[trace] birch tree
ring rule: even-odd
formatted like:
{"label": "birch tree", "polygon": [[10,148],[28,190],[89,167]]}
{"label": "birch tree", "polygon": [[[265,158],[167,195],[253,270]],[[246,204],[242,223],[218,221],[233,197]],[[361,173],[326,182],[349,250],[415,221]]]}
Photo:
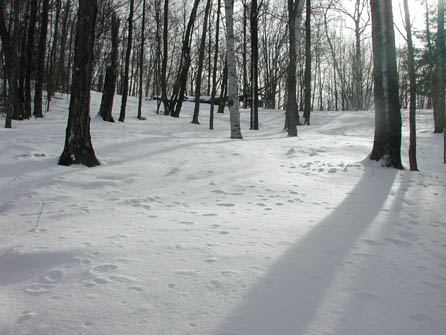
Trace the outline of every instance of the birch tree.
{"label": "birch tree", "polygon": [[233,24],[233,0],[225,0],[226,27],[227,33],[226,39],[227,49],[227,62],[228,84],[228,104],[230,112],[230,117],[231,139],[242,139],[242,136],[240,124],[239,97],[238,99],[238,82],[236,66],[234,35]]}
{"label": "birch tree", "polygon": [[297,125],[299,121],[296,86],[297,84],[296,78],[297,48],[299,37],[299,29],[302,17],[302,11],[304,0],[288,0],[288,18],[289,40],[289,60],[287,74],[287,93],[286,124],[286,128],[288,132],[288,136],[294,137],[297,136]]}

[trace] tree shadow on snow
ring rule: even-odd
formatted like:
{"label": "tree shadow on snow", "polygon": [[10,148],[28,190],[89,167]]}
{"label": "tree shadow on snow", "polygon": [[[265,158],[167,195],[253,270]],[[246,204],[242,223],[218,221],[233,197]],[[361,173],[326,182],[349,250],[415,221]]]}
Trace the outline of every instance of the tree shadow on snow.
{"label": "tree shadow on snow", "polygon": [[335,210],[298,241],[277,261],[270,268],[267,274],[255,284],[243,299],[239,306],[219,325],[214,333],[221,335],[238,335],[304,334],[323,300],[325,295],[336,275],[339,266],[360,237],[366,230],[380,212],[389,194],[397,173],[396,170],[364,166],[364,174],[350,193],[339,205]]}

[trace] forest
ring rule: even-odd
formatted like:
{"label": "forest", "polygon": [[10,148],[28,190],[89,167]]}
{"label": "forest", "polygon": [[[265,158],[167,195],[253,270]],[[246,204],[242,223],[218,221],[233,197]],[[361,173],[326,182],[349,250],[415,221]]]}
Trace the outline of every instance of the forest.
{"label": "forest", "polygon": [[[43,117],[51,108],[51,102],[57,93],[72,93],[70,120],[76,118],[74,110],[80,110],[77,122],[70,122],[66,135],[85,133],[77,146],[90,148],[77,153],[76,163],[97,165],[88,130],[90,90],[104,93],[99,113],[105,121],[115,122],[111,113],[115,94],[123,96],[118,121],[125,122],[127,96],[139,97],[138,118],[142,120],[142,99],[158,99],[157,113],[179,118],[184,100],[196,101],[192,123],[199,124],[200,101],[210,103],[209,129],[213,128],[214,110],[222,114],[226,103],[231,110],[231,138],[242,138],[239,122],[239,106],[251,109],[250,129],[258,130],[258,108],[281,109],[286,110],[285,128],[290,136],[297,136],[297,124],[310,125],[310,112],[315,111],[342,111],[385,110],[379,100],[387,100],[385,89],[390,88],[394,113],[392,131],[379,131],[382,118],[376,117],[377,134],[375,145],[388,141],[399,151],[398,133],[400,108],[409,109],[414,116],[417,109],[434,109],[434,133],[444,132],[445,69],[444,1],[422,0],[393,1],[393,10],[398,7],[402,23],[396,24],[392,14],[392,1],[344,0],[235,1],[103,0],[78,1],[68,0],[1,0],[0,7],[2,106],[6,128],[10,128],[12,121]],[[75,144],[66,142],[71,148],[62,155],[60,164],[70,164]],[[413,127],[412,169],[416,170],[415,115],[412,119]],[[412,28],[411,8],[422,18],[423,25]],[[388,153],[383,148],[373,150],[372,159],[379,160]],[[385,165],[401,167],[396,151],[394,161]],[[395,39],[404,41],[395,46]]]}
{"label": "forest", "polygon": [[445,45],[443,0],[0,0],[0,123],[0,220],[0,334],[19,335],[148,335],[376,335],[380,334],[439,335],[446,329],[446,282]]}

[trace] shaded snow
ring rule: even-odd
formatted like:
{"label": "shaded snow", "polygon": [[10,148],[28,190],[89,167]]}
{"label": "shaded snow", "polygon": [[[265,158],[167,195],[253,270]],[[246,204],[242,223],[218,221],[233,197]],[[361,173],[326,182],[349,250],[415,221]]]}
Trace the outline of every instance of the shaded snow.
{"label": "shaded snow", "polygon": [[[126,123],[106,123],[95,116],[100,104],[100,95],[92,93],[92,142],[102,166],[93,168],[56,166],[63,147],[69,99],[55,99],[50,112],[42,119],[14,123],[13,130],[0,129],[0,230],[0,334],[204,334],[442,334],[446,326],[446,276],[445,167],[442,163],[442,136],[433,135],[431,111],[418,112],[418,159],[421,172],[398,171],[382,168],[366,159],[373,142],[373,112],[313,112],[311,127],[300,127],[299,138],[288,138],[282,130],[284,112],[260,110],[261,131],[249,131],[249,110],[242,110],[243,141],[231,141],[228,114],[216,114],[215,131],[206,130],[209,105],[202,105],[200,126],[191,124],[193,104],[186,102],[180,120],[155,114],[156,101],[143,101],[145,121],[136,120],[137,100],[130,97]],[[407,115],[404,113],[404,163],[408,145]],[[113,113],[118,114],[121,100],[117,96]]]}

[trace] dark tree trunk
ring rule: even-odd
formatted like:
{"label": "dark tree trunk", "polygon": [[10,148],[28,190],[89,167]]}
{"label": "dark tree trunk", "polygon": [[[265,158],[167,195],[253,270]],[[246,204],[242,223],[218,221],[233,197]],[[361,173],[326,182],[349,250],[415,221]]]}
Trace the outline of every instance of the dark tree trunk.
{"label": "dark tree trunk", "polygon": [[96,157],[91,141],[90,130],[90,91],[92,75],[93,51],[95,32],[95,22],[98,8],[96,0],[79,0],[79,5],[76,40],[75,45],[74,68],[72,79],[71,97],[70,101],[68,123],[66,130],[66,136],[64,149],[59,159],[59,165],[68,166],[74,164],[82,164],[88,167],[92,167],[100,164]]}
{"label": "dark tree trunk", "polygon": [[64,14],[62,32],[60,40],[59,60],[58,65],[58,70],[57,85],[61,90],[62,93],[67,93],[66,78],[65,58],[66,46],[66,42],[68,30],[69,18],[71,10],[71,0],[67,0],[67,2],[64,10]]}
{"label": "dark tree trunk", "polygon": [[370,159],[382,162],[383,166],[402,169],[401,156],[400,152],[401,148],[401,121],[398,80],[392,10],[392,3],[387,1],[375,0],[371,0],[373,53],[374,69],[375,115],[375,132],[373,149],[371,154]]}
{"label": "dark tree trunk", "polygon": [[111,50],[110,63],[106,70],[104,85],[104,92],[102,98],[99,114],[103,119],[105,121],[114,122],[114,119],[112,115],[112,111],[114,99],[118,69],[118,61],[119,39],[119,31],[120,21],[118,17],[115,12],[113,12],[111,22],[111,38],[112,46]]}
{"label": "dark tree trunk", "polygon": [[410,87],[410,99],[409,114],[410,134],[409,157],[409,163],[411,171],[418,171],[417,163],[416,146],[416,96],[417,90],[416,83],[415,60],[414,52],[413,48],[412,37],[410,14],[408,4],[408,0],[404,0],[405,22],[407,36],[408,56],[409,75]]}
{"label": "dark tree trunk", "polygon": [[59,39],[58,37],[59,33],[59,21],[61,6],[61,0],[57,0],[56,6],[56,17],[53,36],[53,43],[49,57],[49,66],[47,84],[47,106],[46,110],[48,113],[51,100],[54,95],[55,91],[55,82],[54,69],[56,66],[56,58]]}
{"label": "dark tree trunk", "polygon": [[434,122],[434,133],[440,133],[444,132],[445,122],[445,64],[444,66],[445,58],[445,43],[444,20],[444,0],[438,0],[438,15],[437,38],[437,49],[436,56],[435,73],[436,83],[435,87]]}
{"label": "dark tree trunk", "polygon": [[217,113],[224,113],[225,106],[227,98],[227,86],[228,74],[227,61],[225,57],[225,63],[223,71],[223,76],[221,88],[220,93],[220,97],[218,109]]}
{"label": "dark tree trunk", "polygon": [[195,94],[195,101],[193,118],[192,123],[195,124],[199,124],[199,118],[200,101],[201,91],[202,75],[204,59],[206,42],[206,37],[208,21],[209,14],[211,2],[211,0],[207,0],[205,10],[205,14],[204,18],[203,27],[199,52],[199,56],[197,76]]}
{"label": "dark tree trunk", "polygon": [[296,31],[299,13],[302,7],[303,0],[288,0],[288,15],[289,47],[289,60],[287,74],[287,94],[286,127],[289,136],[293,137],[297,136],[297,125],[299,121],[298,106],[297,107],[296,78],[297,46],[298,40]]}
{"label": "dark tree trunk", "polygon": [[212,79],[212,86],[211,101],[210,112],[209,129],[214,129],[214,112],[215,98],[217,90],[217,66],[219,51],[219,33],[221,6],[221,0],[218,0],[217,7],[216,29],[215,42],[215,48],[214,59]]}
{"label": "dark tree trunk", "polygon": [[258,111],[258,94],[259,90],[258,85],[258,13],[259,9],[257,4],[257,0],[252,0],[251,7],[250,17],[251,39],[251,125],[250,129],[255,130],[259,130]]}
{"label": "dark tree trunk", "polygon": [[129,75],[130,57],[132,48],[133,28],[133,20],[134,4],[134,0],[130,0],[130,11],[128,21],[128,34],[126,54],[125,63],[124,77],[122,78],[123,84],[122,98],[120,114],[119,119],[120,122],[124,122],[126,113],[126,107],[128,95],[129,85]]}
{"label": "dark tree trunk", "polygon": [[143,0],[143,11],[141,25],[141,47],[140,51],[139,68],[139,95],[138,110],[137,119],[142,120],[142,110],[143,88],[143,81],[144,59],[144,45],[145,47],[144,38],[145,20],[146,4],[146,0]]}
{"label": "dark tree trunk", "polygon": [[304,104],[304,111],[303,115],[304,119],[304,124],[310,125],[310,120],[311,106],[312,104],[311,99],[312,95],[311,88],[311,70],[312,72],[311,65],[311,0],[306,0],[306,15],[305,32],[306,36],[305,51],[305,70],[304,79],[305,83]]}
{"label": "dark tree trunk", "polygon": [[27,66],[25,76],[24,92],[25,112],[25,117],[29,119],[32,117],[32,108],[31,85],[31,78],[33,70],[33,64],[32,57],[34,49],[34,40],[35,30],[37,15],[37,0],[31,0],[31,5],[30,20],[28,28],[27,45],[26,56],[27,54]]}
{"label": "dark tree trunk", "polygon": [[167,73],[168,51],[168,11],[169,1],[165,0],[164,4],[163,33],[163,54],[161,74],[161,82],[162,100],[164,108],[164,114],[169,116],[169,104],[167,96]]}
{"label": "dark tree trunk", "polygon": [[43,83],[44,75],[46,47],[47,34],[48,26],[48,18],[49,0],[43,0],[42,9],[41,22],[39,43],[38,56],[37,69],[35,89],[34,102],[34,111],[33,113],[36,118],[43,118],[42,107]]}
{"label": "dark tree trunk", "polygon": [[5,60],[5,75],[8,79],[8,83],[9,89],[6,109],[7,113],[6,112],[5,128],[12,128],[12,119],[24,119],[24,110],[23,99],[20,93],[18,84],[17,65],[18,58],[16,54],[11,35],[6,25],[3,0],[0,3],[0,34]]}
{"label": "dark tree trunk", "polygon": [[187,26],[183,42],[181,55],[181,59],[179,68],[175,83],[173,87],[173,92],[169,104],[169,114],[173,117],[179,117],[184,99],[186,88],[188,74],[191,62],[190,48],[190,44],[193,25],[194,25],[199,4],[200,0],[194,0],[193,8],[192,9]]}

